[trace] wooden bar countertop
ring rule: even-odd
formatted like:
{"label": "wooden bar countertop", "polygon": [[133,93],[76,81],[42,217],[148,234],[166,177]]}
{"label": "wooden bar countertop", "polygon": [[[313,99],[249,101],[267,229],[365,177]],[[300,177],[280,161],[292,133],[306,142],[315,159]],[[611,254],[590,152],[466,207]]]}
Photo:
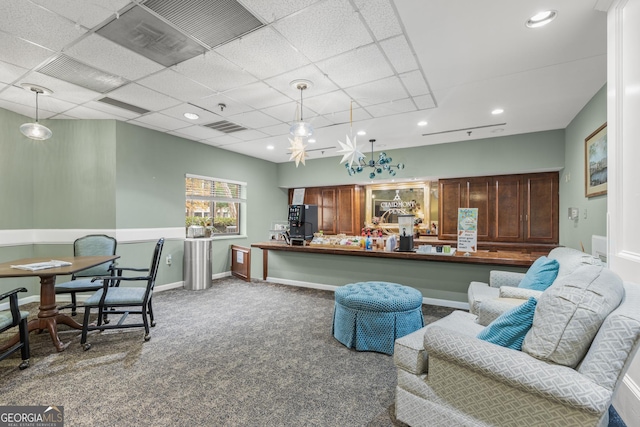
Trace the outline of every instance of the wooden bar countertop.
{"label": "wooden bar countertop", "polygon": [[459,263],[511,266],[528,268],[540,255],[511,251],[480,251],[467,255],[457,252],[452,255],[430,253],[406,252],[375,250],[365,250],[358,247],[353,247],[336,245],[330,246],[318,245],[292,246],[282,242],[261,242],[251,244],[251,247],[262,249],[265,253],[271,250],[304,253],[310,253],[370,257],[400,259],[423,261],[433,261]]}

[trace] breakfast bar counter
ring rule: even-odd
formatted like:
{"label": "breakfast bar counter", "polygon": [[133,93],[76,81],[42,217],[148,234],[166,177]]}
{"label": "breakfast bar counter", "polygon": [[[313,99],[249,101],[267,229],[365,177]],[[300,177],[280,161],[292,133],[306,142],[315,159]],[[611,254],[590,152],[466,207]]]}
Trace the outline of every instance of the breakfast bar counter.
{"label": "breakfast bar counter", "polygon": [[318,245],[308,245],[302,246],[288,245],[283,242],[262,242],[252,244],[251,247],[261,249],[263,253],[263,280],[267,280],[268,272],[268,251],[277,251],[335,255],[408,260],[428,262],[432,261],[451,263],[474,264],[497,266],[506,266],[528,268],[540,255],[511,251],[480,251],[468,254],[460,253],[449,254],[435,253],[403,252],[376,250],[367,250],[357,247],[334,245],[330,246]]}

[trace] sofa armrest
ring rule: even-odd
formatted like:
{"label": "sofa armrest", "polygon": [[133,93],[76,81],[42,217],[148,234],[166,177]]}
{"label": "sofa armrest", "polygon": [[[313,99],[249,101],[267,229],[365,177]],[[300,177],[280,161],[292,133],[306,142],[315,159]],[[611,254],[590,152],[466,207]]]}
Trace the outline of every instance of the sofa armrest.
{"label": "sofa armrest", "polygon": [[510,286],[517,287],[520,282],[525,275],[524,273],[512,272],[508,271],[496,270],[491,270],[490,275],[489,286],[499,288],[503,286]]}
{"label": "sofa armrest", "polygon": [[433,326],[424,336],[424,345],[429,357],[439,358],[460,366],[519,390],[577,408],[595,414],[601,414],[608,410],[612,396],[612,391],[595,383],[571,368],[548,363],[534,358],[523,352],[502,347],[449,329]]}
{"label": "sofa armrest", "polygon": [[517,306],[526,302],[527,300],[507,298],[497,298],[493,299],[489,299],[481,301],[475,307],[477,318],[475,322],[483,326],[487,326],[501,315]]}
{"label": "sofa armrest", "polygon": [[512,286],[500,286],[500,298],[509,298],[522,299],[523,303],[531,297],[538,299],[542,293],[542,291],[530,289],[514,287]]}

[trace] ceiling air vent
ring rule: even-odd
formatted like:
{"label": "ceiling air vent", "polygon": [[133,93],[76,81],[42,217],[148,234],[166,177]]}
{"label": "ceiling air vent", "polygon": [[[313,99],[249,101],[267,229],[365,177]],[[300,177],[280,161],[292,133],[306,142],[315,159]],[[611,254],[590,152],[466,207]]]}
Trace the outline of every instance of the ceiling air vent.
{"label": "ceiling air vent", "polygon": [[65,55],[60,55],[52,61],[36,71],[38,72],[100,93],[106,93],[128,83],[128,80],[116,75],[110,74],[77,61]]}
{"label": "ceiling air vent", "polygon": [[223,120],[204,125],[205,126],[215,130],[225,133],[231,133],[244,130],[247,130],[247,128],[241,126],[231,122]]}
{"label": "ceiling air vent", "polygon": [[134,112],[140,114],[145,114],[150,111],[143,108],[139,107],[108,97],[103,98],[98,100],[98,101],[114,106]]}
{"label": "ceiling air vent", "polygon": [[217,47],[265,25],[235,0],[147,0],[144,5],[189,35],[211,48]]}
{"label": "ceiling air vent", "polygon": [[206,49],[198,43],[172,26],[140,6],[135,6],[95,32],[100,35],[147,58],[167,67],[171,66],[204,53]]}

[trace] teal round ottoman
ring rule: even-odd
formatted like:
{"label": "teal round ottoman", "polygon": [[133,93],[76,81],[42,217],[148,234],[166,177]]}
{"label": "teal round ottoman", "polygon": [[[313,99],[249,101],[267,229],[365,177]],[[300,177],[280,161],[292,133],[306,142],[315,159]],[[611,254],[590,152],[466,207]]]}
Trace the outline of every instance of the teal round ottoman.
{"label": "teal round ottoman", "polygon": [[394,283],[369,281],[349,284],[338,288],[335,292],[335,302],[333,322],[333,336],[341,343],[347,347],[360,351],[373,351],[388,354],[393,354],[395,340],[424,327],[424,319],[422,313],[422,293],[410,287]]}

